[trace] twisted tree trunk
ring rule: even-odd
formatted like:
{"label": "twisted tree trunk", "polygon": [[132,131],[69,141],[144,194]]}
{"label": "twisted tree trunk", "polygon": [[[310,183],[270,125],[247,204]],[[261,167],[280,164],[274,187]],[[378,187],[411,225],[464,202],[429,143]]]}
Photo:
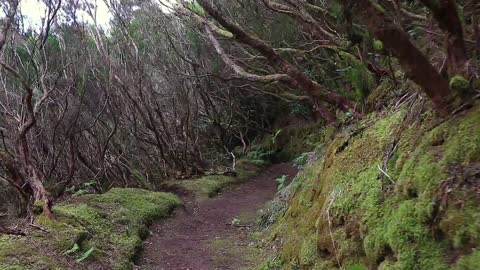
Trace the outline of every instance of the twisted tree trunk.
{"label": "twisted tree trunk", "polygon": [[320,104],[321,102],[325,102],[335,106],[345,111],[351,110],[353,113],[358,115],[359,113],[355,105],[347,99],[336,93],[328,90],[323,86],[307,77],[303,72],[293,65],[284,60],[271,46],[261,39],[249,34],[239,26],[222,15],[218,10],[214,8],[210,1],[204,0],[199,0],[199,2],[207,13],[216,20],[219,24],[232,33],[234,38],[239,42],[247,45],[261,53],[268,61],[273,68],[289,76],[298,87],[304,90],[311,100],[313,104]]}
{"label": "twisted tree trunk", "polygon": [[342,0],[345,9],[351,11],[357,15],[360,19],[375,36],[382,41],[386,49],[393,53],[397,58],[410,79],[422,87],[424,92],[431,100],[436,111],[442,116],[446,116],[451,110],[451,102],[453,97],[449,87],[448,81],[440,75],[422,52],[411,42],[407,33],[397,25],[387,16],[382,8],[368,0]]}
{"label": "twisted tree trunk", "polygon": [[419,0],[430,9],[435,19],[438,23],[440,28],[445,32],[446,36],[447,58],[448,69],[450,74],[465,73],[465,66],[468,60],[467,54],[464,41],[462,24],[458,15],[456,2],[453,0]]}

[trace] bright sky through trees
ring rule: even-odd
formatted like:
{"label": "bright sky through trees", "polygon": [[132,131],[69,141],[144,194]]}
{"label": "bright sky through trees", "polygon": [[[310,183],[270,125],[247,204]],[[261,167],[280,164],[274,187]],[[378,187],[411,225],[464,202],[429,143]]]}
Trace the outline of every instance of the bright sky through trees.
{"label": "bright sky through trees", "polygon": [[[37,29],[41,26],[42,20],[45,16],[46,7],[43,1],[35,0],[22,0],[20,3],[20,11],[23,16],[23,21],[26,28]],[[84,0],[91,3],[95,4],[96,8],[96,20],[97,24],[103,28],[109,28],[109,22],[112,16],[112,15],[107,6],[103,0]],[[93,24],[94,22],[93,18],[88,14],[84,11],[79,11],[77,14],[79,20]]]}
{"label": "bright sky through trees", "polygon": [[[45,15],[46,5],[40,0],[21,0],[20,5],[20,11],[23,16],[23,21],[25,28],[30,29],[38,29],[40,26]],[[83,0],[96,6],[96,16],[95,20],[97,25],[105,29],[109,29],[109,23],[112,17],[112,14],[109,10],[107,5],[104,0]],[[170,12],[170,8],[175,1],[176,0],[154,0],[162,9],[166,13]],[[83,11],[78,11],[77,15],[79,20],[85,22],[89,23],[94,24],[94,20],[87,12]],[[0,10],[0,18],[4,17],[5,15],[3,10]]]}

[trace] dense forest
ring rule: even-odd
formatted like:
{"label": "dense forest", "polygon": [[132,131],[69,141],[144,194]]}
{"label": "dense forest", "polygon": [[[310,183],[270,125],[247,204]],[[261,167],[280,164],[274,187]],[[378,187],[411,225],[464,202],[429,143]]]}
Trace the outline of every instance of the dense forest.
{"label": "dense forest", "polygon": [[[480,2],[476,0],[180,0],[103,0],[111,17],[108,27],[97,23],[99,2],[88,0],[38,0],[44,11],[37,26],[28,25],[20,0],[0,0],[0,238],[0,245],[24,240],[39,232],[53,234],[57,230],[69,235],[65,227],[51,225],[87,216],[81,209],[89,198],[100,204],[126,202],[136,196],[150,196],[155,207],[169,201],[161,215],[134,210],[127,219],[135,224],[163,216],[179,203],[174,194],[206,192],[209,198],[231,183],[243,182],[275,163],[293,162],[301,171],[293,181],[278,177],[278,196],[262,211],[261,226],[278,249],[265,255],[264,269],[471,269],[480,266],[480,119],[478,103],[480,96]],[[88,222],[79,222],[90,234],[49,252],[65,257],[58,268],[30,262],[22,267],[10,261],[0,246],[0,269],[97,269],[98,263],[81,264],[93,251],[94,235]],[[104,269],[129,269],[134,250],[124,262],[101,265]],[[105,249],[94,257],[126,253],[116,248]],[[69,263],[68,255],[86,250],[82,259]],[[199,269],[238,269],[234,266],[214,268],[199,265]],[[113,239],[111,245],[127,246]]]}

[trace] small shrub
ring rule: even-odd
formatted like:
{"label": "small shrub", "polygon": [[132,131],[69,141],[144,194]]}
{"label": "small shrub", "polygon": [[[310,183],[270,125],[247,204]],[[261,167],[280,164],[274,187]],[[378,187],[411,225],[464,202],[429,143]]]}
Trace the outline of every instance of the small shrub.
{"label": "small shrub", "polygon": [[282,192],[286,187],[286,183],[287,177],[286,175],[282,175],[282,176],[277,178],[276,181],[278,183],[278,187],[277,188],[278,192]]}
{"label": "small shrub", "polygon": [[293,160],[293,162],[294,166],[300,169],[304,168],[304,167],[307,163],[307,162],[310,157],[312,153],[310,152],[305,152]]}
{"label": "small shrub", "polygon": [[382,51],[384,48],[382,41],[375,39],[373,43],[373,45],[374,49],[378,51]]}
{"label": "small shrub", "polygon": [[262,147],[250,151],[246,156],[257,164],[260,165],[270,164],[275,154],[275,152],[271,150],[268,150]]}

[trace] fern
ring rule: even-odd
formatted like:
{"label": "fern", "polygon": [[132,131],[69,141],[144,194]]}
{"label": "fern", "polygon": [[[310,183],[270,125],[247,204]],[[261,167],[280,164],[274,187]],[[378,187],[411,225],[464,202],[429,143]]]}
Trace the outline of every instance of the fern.
{"label": "fern", "polygon": [[282,176],[277,178],[276,181],[278,184],[277,190],[279,193],[283,191],[286,187],[286,183],[287,177],[286,175],[282,175]]}
{"label": "fern", "polygon": [[79,247],[78,243],[75,243],[73,247],[70,249],[64,252],[63,255],[69,255],[73,253],[75,253],[80,250],[80,245]]}
{"label": "fern", "polygon": [[274,151],[267,150],[263,148],[261,148],[254,150],[250,151],[247,155],[248,158],[252,160],[257,164],[262,164],[260,165],[272,163],[271,162],[271,161],[275,153]]}
{"label": "fern", "polygon": [[84,253],[81,257],[76,260],[77,262],[81,262],[85,260],[91,256],[96,249],[94,248],[96,247],[91,247],[89,250]]}
{"label": "fern", "polygon": [[294,166],[300,169],[302,169],[306,164],[311,154],[311,152],[306,152],[304,153],[303,153],[299,156],[293,160],[293,162]]}

